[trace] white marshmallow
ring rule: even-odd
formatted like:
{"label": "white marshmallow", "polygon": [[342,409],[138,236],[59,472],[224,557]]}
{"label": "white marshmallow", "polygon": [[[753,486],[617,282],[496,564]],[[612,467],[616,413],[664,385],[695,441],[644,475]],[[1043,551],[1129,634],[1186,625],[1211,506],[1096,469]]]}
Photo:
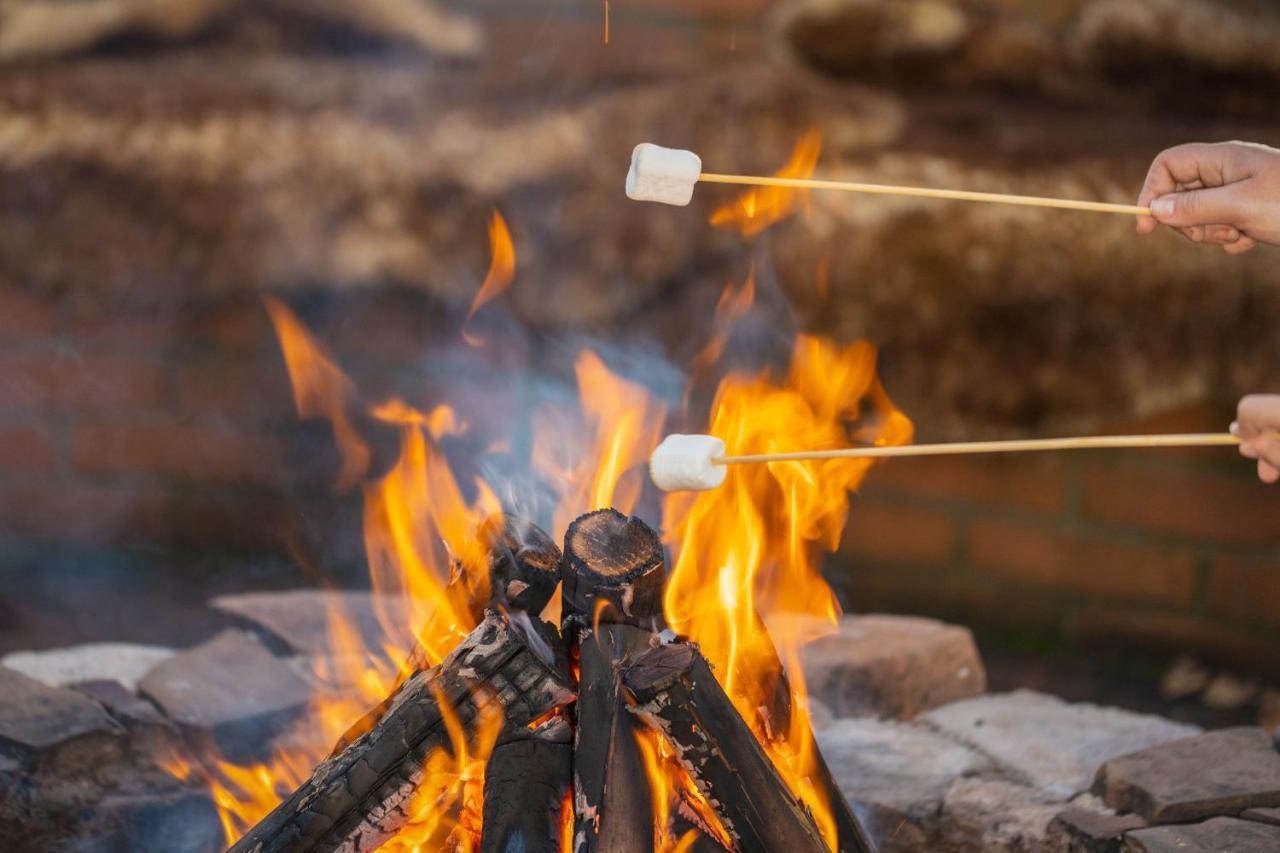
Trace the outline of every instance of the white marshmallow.
{"label": "white marshmallow", "polygon": [[654,201],[679,206],[687,206],[691,200],[695,185],[702,171],[700,158],[692,151],[665,148],[651,143],[641,143],[635,147],[626,181],[626,195],[633,200]]}
{"label": "white marshmallow", "polygon": [[663,491],[693,490],[697,491],[713,489],[721,485],[726,478],[727,470],[726,465],[714,463],[713,459],[725,455],[725,445],[722,440],[708,435],[689,435],[673,434],[665,438],[650,457],[649,465],[652,481]]}

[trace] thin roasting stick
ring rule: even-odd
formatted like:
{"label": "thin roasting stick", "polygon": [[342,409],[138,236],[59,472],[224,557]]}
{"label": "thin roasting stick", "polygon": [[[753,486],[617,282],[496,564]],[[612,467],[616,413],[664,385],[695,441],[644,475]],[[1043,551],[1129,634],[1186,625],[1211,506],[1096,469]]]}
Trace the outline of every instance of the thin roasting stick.
{"label": "thin roasting stick", "polygon": [[696,178],[700,182],[808,189],[822,189],[875,194],[995,203],[1034,207],[1065,209],[1127,215],[1150,215],[1150,208],[1140,206],[1098,202],[981,192],[807,179],[719,174],[703,172]]}
{"label": "thin roasting stick", "polygon": [[1122,436],[1099,436],[1022,440],[947,443],[923,445],[878,446],[828,450],[712,457],[711,462],[717,465],[851,458],[909,457],[1087,449],[1194,447],[1239,445],[1241,441],[1237,436],[1226,433]]}

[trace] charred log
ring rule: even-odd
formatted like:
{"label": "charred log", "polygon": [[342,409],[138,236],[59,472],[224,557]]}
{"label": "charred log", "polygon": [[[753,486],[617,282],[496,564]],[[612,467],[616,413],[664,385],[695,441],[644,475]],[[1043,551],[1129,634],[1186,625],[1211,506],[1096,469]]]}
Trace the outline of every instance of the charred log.
{"label": "charred log", "polygon": [[[635,703],[634,712],[670,741],[699,790],[717,811],[738,851],[786,850],[792,853],[822,853],[828,849],[806,805],[793,795],[756,738],[716,680],[701,653],[692,645],[680,643],[658,647],[638,656],[626,672],[623,680]],[[872,849],[861,834],[839,836],[839,851],[867,853]],[[832,807],[843,802],[837,789]]]}
{"label": "charred log", "polygon": [[604,509],[581,516],[568,527],[565,536],[565,559],[563,605],[566,638],[570,635],[569,625],[579,630],[600,622],[626,624],[648,629],[660,629],[665,578],[665,556],[657,533],[638,518],[625,516],[613,509]]}
{"label": "charred log", "polygon": [[510,610],[519,610],[536,617],[546,607],[561,579],[562,554],[555,542],[537,526],[514,516],[505,515],[490,517],[481,528],[480,537],[489,550],[490,605]]}
{"label": "charred log", "polygon": [[626,711],[619,671],[632,657],[652,647],[658,640],[653,633],[630,625],[600,624],[594,631],[585,632],[579,650],[579,688],[574,759],[574,853],[598,851],[609,853],[648,853],[654,849],[652,796],[637,740],[637,720]]}
{"label": "charred log", "polygon": [[[534,623],[553,594],[559,581],[562,556],[555,542],[536,525],[511,515],[494,515],[486,520],[479,530],[479,537],[489,550],[488,567],[488,602],[468,600],[466,605],[477,623],[484,618],[486,607],[495,607],[507,612],[518,629],[524,633],[533,651],[550,664],[553,660],[562,666],[563,645],[545,643]],[[395,698],[405,678],[428,667],[425,651],[419,645],[408,658],[407,673],[384,701],[357,720],[339,739],[331,755],[336,755],[377,724]],[[468,596],[461,575],[457,571],[445,594]]]}
{"label": "charred log", "polygon": [[507,728],[499,739],[486,765],[481,853],[561,853],[567,828],[564,824],[564,810],[572,785],[572,731],[566,719],[558,715],[533,729],[523,726]]}
{"label": "charred log", "polygon": [[[321,763],[307,781],[231,848],[231,853],[274,853],[308,851],[370,851],[395,834],[409,819],[406,809],[422,778],[424,761],[435,750],[451,748],[442,713],[451,710],[468,737],[474,733],[476,721],[490,703],[497,703],[508,726],[523,726],[573,699],[572,691],[562,670],[533,651],[528,635],[496,611],[490,611],[480,625],[438,667],[416,673],[401,684],[375,725],[339,753]],[[541,638],[544,643],[556,643],[555,633],[547,628]]]}

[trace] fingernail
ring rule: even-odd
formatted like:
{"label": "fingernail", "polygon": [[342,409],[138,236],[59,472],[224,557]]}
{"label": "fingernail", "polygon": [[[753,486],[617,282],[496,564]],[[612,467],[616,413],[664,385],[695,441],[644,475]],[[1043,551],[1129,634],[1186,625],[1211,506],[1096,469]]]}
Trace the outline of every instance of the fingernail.
{"label": "fingernail", "polygon": [[1168,217],[1173,215],[1175,211],[1175,203],[1173,199],[1169,197],[1161,197],[1152,201],[1150,206],[1153,215],[1157,217]]}
{"label": "fingernail", "polygon": [[1238,421],[1233,421],[1230,425],[1229,430],[1230,434],[1235,436],[1239,436],[1240,432],[1240,426]]}

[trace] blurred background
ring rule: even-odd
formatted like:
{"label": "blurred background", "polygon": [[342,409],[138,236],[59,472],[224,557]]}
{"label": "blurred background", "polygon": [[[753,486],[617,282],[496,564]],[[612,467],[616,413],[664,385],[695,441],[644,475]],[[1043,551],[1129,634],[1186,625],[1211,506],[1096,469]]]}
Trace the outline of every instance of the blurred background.
{"label": "blurred background", "polygon": [[[817,174],[835,178],[1131,202],[1155,153],[1186,140],[1280,142],[1280,12],[1262,0],[480,0],[450,3],[421,0],[6,0],[0,10],[0,653],[106,639],[187,645],[215,630],[205,600],[233,590],[365,584],[359,491],[334,492],[338,458],[328,424],[299,420],[262,298],[272,294],[295,310],[371,401],[393,393],[424,409],[449,401],[473,428],[449,447],[463,461],[498,442],[522,446],[532,405],[574,393],[573,355],[590,342],[614,370],[678,402],[684,373],[705,344],[721,292],[752,277],[756,303],[727,334],[722,371],[784,357],[796,331],[877,344],[882,383],[925,441],[1114,431],[1221,431],[1242,392],[1280,391],[1280,264],[1273,249],[1234,259],[1166,233],[1139,239],[1128,220],[1084,214],[817,193],[760,234],[711,227],[707,219],[733,192],[705,185],[687,210],[626,202],[620,189],[632,146],[644,140],[699,152],[708,171],[772,174],[804,137],[820,141]],[[1166,707],[1156,682],[1174,653],[1274,685],[1280,675],[1280,489],[1266,489],[1230,450],[906,461],[875,468],[859,492],[841,547],[825,567],[847,610],[917,613],[960,621],[977,631],[994,687],[1027,685],[1138,708]],[[458,333],[490,263],[488,229],[495,209],[509,225],[517,257],[514,283],[472,318],[484,347],[469,347]],[[1229,712],[1253,717],[1257,690]]]}

